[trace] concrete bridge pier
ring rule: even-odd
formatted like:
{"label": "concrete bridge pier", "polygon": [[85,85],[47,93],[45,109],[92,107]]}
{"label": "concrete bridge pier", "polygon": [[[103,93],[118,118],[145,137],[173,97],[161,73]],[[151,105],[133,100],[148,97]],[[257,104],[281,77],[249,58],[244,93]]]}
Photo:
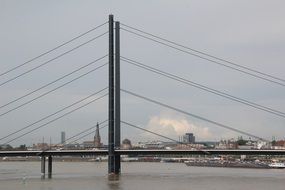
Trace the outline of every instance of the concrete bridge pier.
{"label": "concrete bridge pier", "polygon": [[48,178],[51,179],[52,177],[52,158],[51,154],[48,158]]}
{"label": "concrete bridge pier", "polygon": [[41,178],[44,179],[45,179],[45,163],[46,159],[45,156],[42,156],[41,159]]}

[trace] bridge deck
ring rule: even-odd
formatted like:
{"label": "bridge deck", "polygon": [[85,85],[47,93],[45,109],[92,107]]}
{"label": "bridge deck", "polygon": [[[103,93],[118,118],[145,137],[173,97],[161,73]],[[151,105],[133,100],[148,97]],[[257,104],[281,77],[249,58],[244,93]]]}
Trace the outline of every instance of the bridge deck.
{"label": "bridge deck", "polygon": [[[227,149],[225,150],[213,149],[191,150],[158,150],[153,149],[149,150],[115,150],[115,154],[126,155],[285,155],[285,150],[231,150]],[[48,155],[55,156],[77,156],[100,155],[108,155],[108,150],[58,150],[36,151],[0,151],[0,157],[12,157],[19,156],[23,157],[30,156],[43,156],[41,155],[50,156]]]}

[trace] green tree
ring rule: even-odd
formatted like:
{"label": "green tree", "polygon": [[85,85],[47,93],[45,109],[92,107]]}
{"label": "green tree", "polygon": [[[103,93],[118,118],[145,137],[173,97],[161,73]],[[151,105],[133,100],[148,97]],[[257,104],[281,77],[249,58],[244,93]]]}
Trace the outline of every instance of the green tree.
{"label": "green tree", "polygon": [[276,146],[276,142],[277,144],[276,140],[274,140],[270,143],[272,143],[272,146]]}
{"label": "green tree", "polygon": [[239,146],[244,145],[246,145],[247,141],[242,139],[239,139],[237,142],[237,143]]}
{"label": "green tree", "polygon": [[21,145],[16,149],[24,151],[25,150],[27,150],[27,148],[25,144],[23,145]]}

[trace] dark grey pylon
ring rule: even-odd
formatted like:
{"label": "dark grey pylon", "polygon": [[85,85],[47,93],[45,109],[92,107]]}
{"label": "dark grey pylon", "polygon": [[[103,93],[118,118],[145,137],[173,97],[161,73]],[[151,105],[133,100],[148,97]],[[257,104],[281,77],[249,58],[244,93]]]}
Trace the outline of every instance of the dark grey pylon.
{"label": "dark grey pylon", "polygon": [[[120,105],[120,24],[119,22],[115,22],[115,149],[120,149],[121,133],[121,128],[120,126],[121,122],[121,118],[120,114],[121,110]],[[115,154],[115,174],[120,174],[121,170],[121,163],[120,156],[119,154]]]}
{"label": "dark grey pylon", "polygon": [[111,174],[115,172],[114,155],[115,157],[114,146],[114,43],[113,24],[113,15],[109,15],[109,122],[108,149],[108,173]]}

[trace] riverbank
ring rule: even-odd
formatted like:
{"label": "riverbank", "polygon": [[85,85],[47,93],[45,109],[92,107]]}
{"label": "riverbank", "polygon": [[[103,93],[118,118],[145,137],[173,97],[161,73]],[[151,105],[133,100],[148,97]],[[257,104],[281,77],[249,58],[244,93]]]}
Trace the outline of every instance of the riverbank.
{"label": "riverbank", "polygon": [[188,166],[209,167],[222,167],[239,168],[249,168],[266,169],[270,169],[269,163],[263,162],[252,162],[246,161],[248,162],[238,161],[210,161],[205,160],[201,161],[188,161],[184,163]]}

